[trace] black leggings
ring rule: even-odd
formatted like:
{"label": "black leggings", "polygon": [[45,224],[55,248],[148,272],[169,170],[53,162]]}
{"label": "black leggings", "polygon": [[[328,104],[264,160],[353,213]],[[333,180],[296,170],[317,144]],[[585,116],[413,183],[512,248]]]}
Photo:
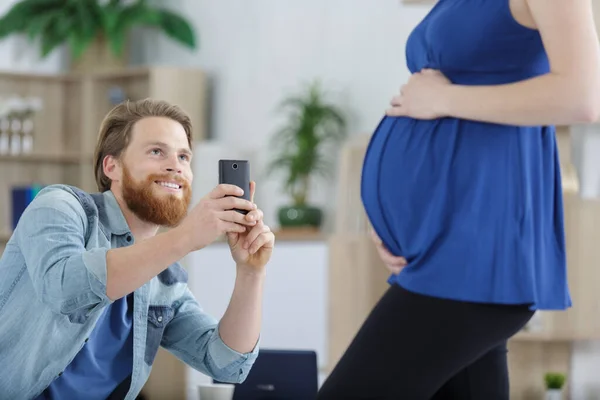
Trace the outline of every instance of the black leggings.
{"label": "black leggings", "polygon": [[321,388],[317,398],[321,400],[383,399],[430,400],[454,399],[467,400],[509,400],[506,341],[527,323],[533,314],[527,305],[493,305],[454,301],[415,294],[393,284],[372,311],[341,359]]}

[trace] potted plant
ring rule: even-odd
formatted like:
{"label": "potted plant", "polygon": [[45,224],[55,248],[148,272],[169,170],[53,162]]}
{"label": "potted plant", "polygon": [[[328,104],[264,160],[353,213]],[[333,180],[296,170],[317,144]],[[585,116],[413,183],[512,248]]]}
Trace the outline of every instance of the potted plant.
{"label": "potted plant", "polygon": [[331,160],[331,156],[337,145],[346,137],[346,120],[340,109],[326,99],[326,95],[319,81],[314,81],[308,85],[303,93],[295,94],[283,99],[278,108],[287,114],[287,123],[274,134],[272,145],[276,155],[269,165],[269,173],[276,171],[281,171],[285,174],[284,189],[293,202],[279,208],[278,213],[279,222],[282,229],[304,227],[318,228],[322,225],[323,213],[321,209],[309,203],[310,186],[313,178],[317,176],[328,177],[333,170]]}
{"label": "potted plant", "polygon": [[565,374],[554,372],[549,372],[545,374],[546,400],[562,400],[563,394],[563,387],[565,383],[566,379]]}
{"label": "potted plant", "polygon": [[73,70],[102,70],[125,67],[127,63],[126,50],[129,33],[132,28],[141,26],[157,28],[174,40],[192,49],[196,47],[195,33],[190,24],[184,18],[169,10],[152,6],[145,0],[130,1],[118,0],[101,1],[97,0],[21,0],[14,4],[0,19],[0,39],[15,34],[24,34],[32,41],[39,40],[41,45],[40,54],[43,59],[60,45],[67,44],[70,50]]}

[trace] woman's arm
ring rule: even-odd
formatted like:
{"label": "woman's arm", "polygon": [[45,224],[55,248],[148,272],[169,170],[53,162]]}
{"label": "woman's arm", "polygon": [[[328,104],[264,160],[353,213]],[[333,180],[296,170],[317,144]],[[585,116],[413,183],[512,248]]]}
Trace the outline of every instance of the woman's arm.
{"label": "woman's arm", "polygon": [[491,122],[528,125],[543,125],[594,122],[600,115],[600,62],[597,33],[590,0],[528,0],[530,11],[540,33],[550,62],[551,72],[539,77],[508,85],[471,87],[452,85],[448,87],[445,95],[448,114],[461,118],[478,119]]}
{"label": "woman's arm", "polygon": [[[593,122],[600,118],[600,53],[597,34],[590,0],[527,0],[531,14],[541,35],[549,59],[551,71],[545,75],[510,84],[486,86],[451,85],[438,71],[426,71],[414,75],[404,89],[404,94],[391,100],[394,108],[387,113],[391,115],[404,115],[420,118],[432,118],[446,116],[495,123],[521,125],[556,125]],[[421,109],[428,101],[429,113]]]}

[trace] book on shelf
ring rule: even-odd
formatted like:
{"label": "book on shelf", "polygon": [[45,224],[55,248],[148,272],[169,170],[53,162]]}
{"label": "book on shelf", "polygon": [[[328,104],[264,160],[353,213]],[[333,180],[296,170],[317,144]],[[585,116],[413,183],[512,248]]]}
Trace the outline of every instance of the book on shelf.
{"label": "book on shelf", "polygon": [[15,229],[21,216],[27,207],[37,195],[44,185],[36,184],[26,185],[13,186],[11,189],[11,230]]}

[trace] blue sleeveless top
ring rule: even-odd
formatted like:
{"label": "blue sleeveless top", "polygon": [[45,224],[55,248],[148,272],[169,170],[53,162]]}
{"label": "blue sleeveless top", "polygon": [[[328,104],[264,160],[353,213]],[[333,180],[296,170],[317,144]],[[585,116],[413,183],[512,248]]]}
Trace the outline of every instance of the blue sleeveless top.
{"label": "blue sleeveless top", "polygon": [[[555,131],[553,126],[511,126],[451,118],[420,120],[402,117],[384,117],[371,138],[363,165],[361,195],[366,212],[375,230],[392,254],[406,256],[408,264],[399,275],[390,277],[389,282],[421,294],[463,301],[503,304],[530,304],[532,309],[564,309],[572,305],[567,283],[561,178]],[[439,0],[430,12],[411,34],[405,47],[408,69],[413,73],[424,68],[438,69],[454,83],[466,85],[495,85],[519,81],[549,72],[549,63],[538,31],[520,25],[512,16],[508,0]]]}

